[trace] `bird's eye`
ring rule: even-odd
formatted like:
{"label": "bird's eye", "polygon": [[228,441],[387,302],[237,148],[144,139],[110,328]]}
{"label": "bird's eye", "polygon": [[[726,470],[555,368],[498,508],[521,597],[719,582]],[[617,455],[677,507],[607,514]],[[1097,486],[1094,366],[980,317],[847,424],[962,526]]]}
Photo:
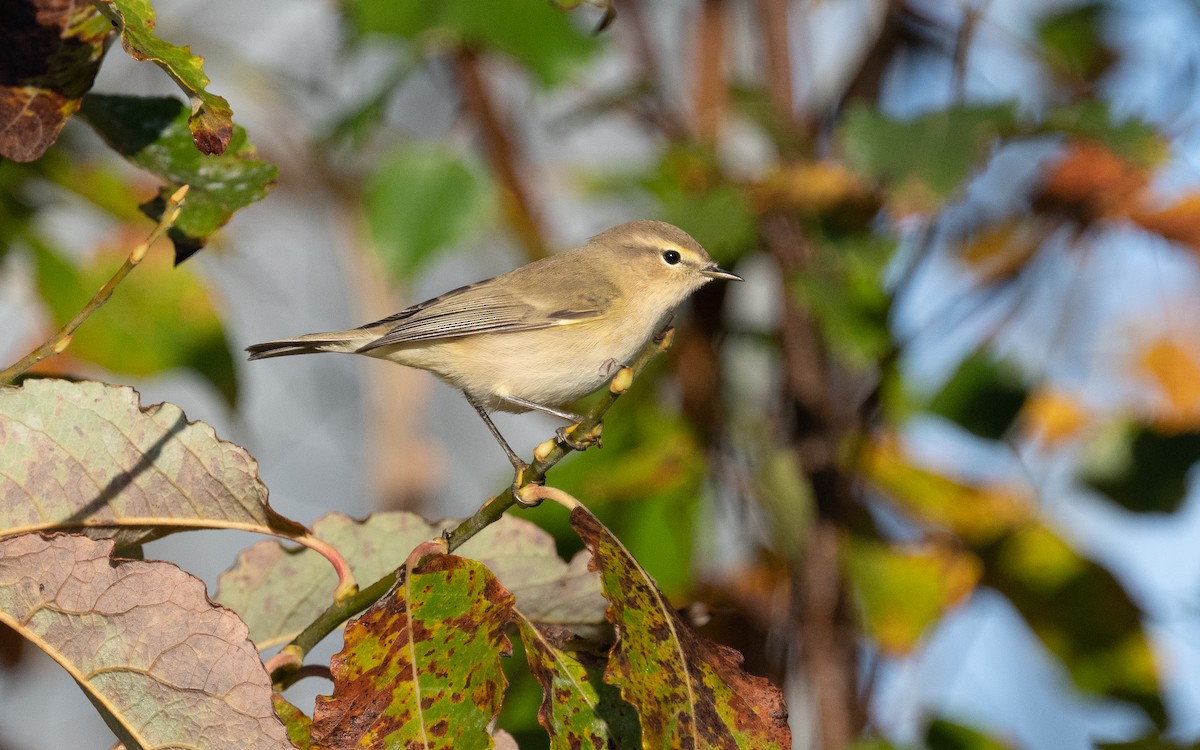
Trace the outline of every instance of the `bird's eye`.
{"label": "bird's eye", "polygon": [[667,250],[662,253],[662,257],[665,262],[670,265],[677,265],[681,260],[681,256],[679,252],[674,250]]}

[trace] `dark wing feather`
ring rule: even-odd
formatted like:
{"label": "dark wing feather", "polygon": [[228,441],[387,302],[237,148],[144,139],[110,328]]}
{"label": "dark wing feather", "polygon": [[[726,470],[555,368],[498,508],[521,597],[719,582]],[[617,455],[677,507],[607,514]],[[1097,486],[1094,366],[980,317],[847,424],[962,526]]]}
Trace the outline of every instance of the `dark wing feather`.
{"label": "dark wing feather", "polygon": [[381,347],[412,342],[454,338],[481,333],[503,333],[532,330],[566,324],[599,316],[603,312],[602,304],[589,305],[584,309],[563,309],[548,311],[505,291],[498,290],[487,281],[457,289],[399,312],[389,317],[361,327],[367,329],[392,325],[380,337],[357,350],[363,352]]}

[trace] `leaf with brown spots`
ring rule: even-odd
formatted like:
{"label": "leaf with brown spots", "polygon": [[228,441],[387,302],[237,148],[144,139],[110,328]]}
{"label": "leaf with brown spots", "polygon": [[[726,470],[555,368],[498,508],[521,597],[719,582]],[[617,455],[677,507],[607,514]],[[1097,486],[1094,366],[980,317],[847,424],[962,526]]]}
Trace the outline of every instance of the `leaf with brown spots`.
{"label": "leaf with brown spots", "polygon": [[487,726],[498,713],[507,684],[499,658],[511,654],[511,645],[504,631],[512,619],[514,598],[481,563],[442,553],[439,541],[418,546],[402,569],[395,588],[345,628],[345,647],[331,661],[334,695],[317,699],[312,736],[316,747],[329,749],[418,747],[475,750],[494,746]]}
{"label": "leaf with brown spots", "polygon": [[291,748],[285,729],[273,710],[270,680],[254,647],[247,639],[246,627],[235,614],[208,601],[203,583],[167,562],[111,559],[113,543],[79,536],[27,534],[0,540],[0,620],[37,644],[73,677],[127,748],[254,748],[283,750]]}
{"label": "leaf with brown spots", "polygon": [[516,617],[531,672],[542,686],[543,700],[538,713],[539,721],[549,734],[552,750],[570,750],[574,748],[625,748],[641,746],[641,734],[636,710],[621,698],[618,690],[603,681],[604,662],[586,652],[569,651],[559,645],[553,629],[540,629],[517,610]]}
{"label": "leaf with brown spots", "polygon": [[791,748],[791,736],[781,692],[764,679],[744,672],[740,653],[701,637],[682,621],[648,573],[631,556],[621,543],[586,509],[578,505],[571,510],[571,524],[592,553],[609,606],[608,617],[617,630],[618,640],[611,650],[605,680],[621,688],[622,697],[639,711],[644,748]]}
{"label": "leaf with brown spots", "polygon": [[[587,569],[586,553],[568,563],[558,557],[553,537],[529,521],[506,515],[456,550],[459,555],[481,561],[514,594],[523,613],[535,622],[569,627],[586,634],[604,622],[605,601],[600,593],[598,576]],[[328,607],[338,579],[320,556],[309,549],[290,549],[271,539],[254,545],[241,553],[235,565],[220,576],[216,601],[237,611],[246,621],[256,644],[262,649],[287,642]],[[410,512],[379,512],[361,521],[334,512],[315,521],[312,534],[345,554],[357,581],[367,584],[398,568],[409,552],[420,543],[438,536],[451,522],[431,523]]]}
{"label": "leaf with brown spots", "polygon": [[0,536],[47,530],[81,530],[90,536],[114,538],[120,547],[135,545],[184,529],[215,528],[240,530],[299,538],[307,534],[304,527],[276,513],[267,503],[267,488],[259,481],[257,462],[242,448],[219,439],[210,425],[189,421],[179,407],[168,403],[141,408],[139,394],[130,387],[47,379],[26,381],[20,388],[0,388],[0,502]]}
{"label": "leaf with brown spots", "polygon": [[181,47],[171,44],[157,37],[154,32],[156,21],[155,11],[147,0],[97,0],[95,5],[120,28],[122,46],[133,59],[154,62],[179,86],[193,103],[192,112],[187,122],[195,148],[204,154],[222,154],[234,133],[231,110],[226,99],[207,91],[209,79],[203,70],[204,58],[193,54],[188,46]]}
{"label": "leaf with brown spots", "polygon": [[67,120],[78,110],[83,95],[91,88],[105,51],[105,43],[112,31],[111,25],[93,4],[61,0],[31,0],[5,4],[0,31],[0,139],[0,157],[25,162],[36,160],[54,143]]}
{"label": "leaf with brown spots", "polygon": [[288,739],[297,750],[309,750],[312,744],[311,737],[311,719],[298,708],[277,692],[272,694],[272,701],[275,712],[286,728]]}

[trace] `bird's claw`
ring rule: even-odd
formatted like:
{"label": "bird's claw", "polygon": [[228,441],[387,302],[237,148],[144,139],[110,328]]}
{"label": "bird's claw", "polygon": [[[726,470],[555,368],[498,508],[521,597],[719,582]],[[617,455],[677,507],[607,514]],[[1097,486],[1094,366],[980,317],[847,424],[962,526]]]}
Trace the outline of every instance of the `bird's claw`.
{"label": "bird's claw", "polygon": [[533,500],[526,500],[521,490],[532,485],[544,485],[544,480],[538,481],[524,481],[524,471],[522,470],[515,475],[511,489],[513,497],[516,503],[524,508],[534,508],[541,504],[543,500],[540,498]]}
{"label": "bird's claw", "polygon": [[598,423],[582,437],[577,439],[571,435],[580,427],[579,423],[556,429],[556,436],[559,441],[573,450],[581,452],[594,445],[599,447],[602,443],[601,438],[602,425]]}

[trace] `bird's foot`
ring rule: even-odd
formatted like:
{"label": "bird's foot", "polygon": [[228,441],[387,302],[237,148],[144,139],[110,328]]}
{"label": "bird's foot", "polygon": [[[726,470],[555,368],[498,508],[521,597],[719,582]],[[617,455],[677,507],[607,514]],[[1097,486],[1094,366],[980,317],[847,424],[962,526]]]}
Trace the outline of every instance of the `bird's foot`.
{"label": "bird's foot", "polygon": [[594,445],[598,447],[602,446],[601,434],[602,430],[602,423],[598,423],[590,430],[578,437],[574,435],[579,429],[581,425],[577,423],[572,425],[558,428],[555,433],[559,441],[571,449],[581,452]]}
{"label": "bird's foot", "polygon": [[516,472],[511,489],[514,500],[519,505],[525,508],[531,508],[536,507],[541,504],[542,499],[528,500],[525,497],[522,490],[532,485],[544,485],[544,479],[536,481],[526,479],[525,474],[529,467],[527,465]]}

